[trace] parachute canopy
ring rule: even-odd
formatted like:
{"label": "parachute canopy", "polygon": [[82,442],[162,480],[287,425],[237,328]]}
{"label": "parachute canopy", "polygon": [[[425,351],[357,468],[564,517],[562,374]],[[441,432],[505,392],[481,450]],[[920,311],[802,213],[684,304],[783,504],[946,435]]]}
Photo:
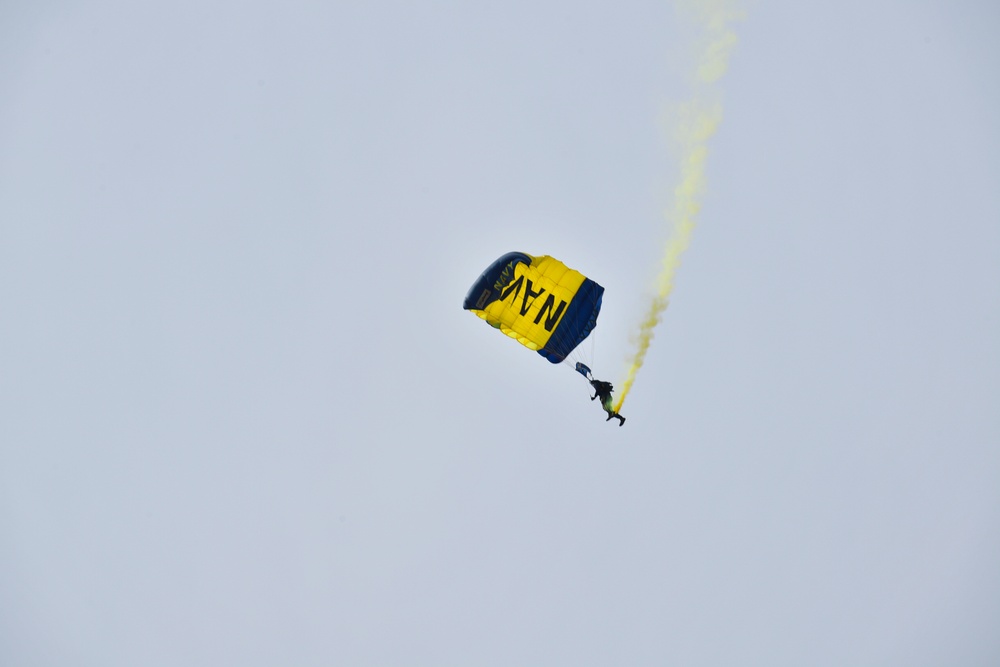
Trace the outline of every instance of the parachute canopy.
{"label": "parachute canopy", "polygon": [[488,267],[470,289],[462,306],[528,348],[536,351],[552,363],[559,363],[588,336],[595,326],[601,306],[604,288],[595,282],[550,256],[534,257],[525,253],[511,252],[500,257]]}

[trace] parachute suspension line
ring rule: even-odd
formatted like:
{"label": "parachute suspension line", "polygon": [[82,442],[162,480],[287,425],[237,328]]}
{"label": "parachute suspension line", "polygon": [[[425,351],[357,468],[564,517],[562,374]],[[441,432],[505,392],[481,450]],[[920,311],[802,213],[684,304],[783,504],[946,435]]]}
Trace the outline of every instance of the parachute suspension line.
{"label": "parachute suspension line", "polygon": [[596,347],[596,327],[584,342],[579,345],[567,356],[566,361],[575,372],[575,364],[579,362],[589,367],[593,367],[596,362],[596,357],[595,353]]}
{"label": "parachute suspension line", "polygon": [[579,344],[566,356],[561,365],[568,369],[574,373],[581,374],[576,368],[579,363],[589,368],[594,366],[596,359],[596,337],[597,327],[593,327],[586,339]]}
{"label": "parachute suspension line", "polygon": [[596,325],[588,337],[589,341],[589,346],[588,357],[591,365],[596,364],[596,344],[597,330]]}

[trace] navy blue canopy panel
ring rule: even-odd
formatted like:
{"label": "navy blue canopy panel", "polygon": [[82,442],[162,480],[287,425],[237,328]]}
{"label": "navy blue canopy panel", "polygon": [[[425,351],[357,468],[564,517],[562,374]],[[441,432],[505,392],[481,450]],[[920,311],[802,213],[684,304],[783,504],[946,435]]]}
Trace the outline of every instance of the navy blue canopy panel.
{"label": "navy blue canopy panel", "polygon": [[554,331],[547,344],[537,352],[553,363],[560,363],[587,337],[596,326],[602,303],[604,288],[587,277],[569,305],[565,314]]}
{"label": "navy blue canopy panel", "polygon": [[514,275],[513,268],[518,263],[532,264],[532,256],[519,252],[510,252],[500,257],[487,268],[469,290],[463,304],[463,308],[467,310],[483,310],[488,304],[500,298],[500,290],[503,286],[500,279],[506,274],[508,279]]}

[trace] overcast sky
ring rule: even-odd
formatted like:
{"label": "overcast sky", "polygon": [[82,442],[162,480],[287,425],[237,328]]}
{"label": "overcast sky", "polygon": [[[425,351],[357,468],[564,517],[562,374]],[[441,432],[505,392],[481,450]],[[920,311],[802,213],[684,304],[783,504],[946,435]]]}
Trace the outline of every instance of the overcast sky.
{"label": "overcast sky", "polygon": [[1000,664],[1000,52],[1000,5],[985,0],[765,1],[749,3],[727,74],[718,84],[725,118],[709,145],[708,191],[666,315],[624,409],[628,424],[607,423],[582,378],[506,339],[460,308],[467,288],[490,262],[508,250],[554,255],[607,288],[591,352],[596,375],[620,383],[669,230],[663,216],[680,173],[668,137],[669,108],[691,97],[689,72],[700,29],[665,1],[359,2],[59,2],[6,0],[0,4],[0,664],[7,666],[477,666],[544,665],[989,666]]}

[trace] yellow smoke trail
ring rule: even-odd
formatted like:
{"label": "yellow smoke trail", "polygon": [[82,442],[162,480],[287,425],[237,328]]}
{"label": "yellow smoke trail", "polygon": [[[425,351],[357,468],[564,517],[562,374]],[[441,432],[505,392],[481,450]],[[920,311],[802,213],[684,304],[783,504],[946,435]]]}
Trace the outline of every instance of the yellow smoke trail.
{"label": "yellow smoke trail", "polygon": [[704,44],[695,68],[693,98],[680,107],[674,119],[674,139],[677,143],[681,157],[680,182],[675,189],[672,206],[665,213],[672,226],[672,232],[665,247],[660,272],[656,281],[655,292],[640,326],[635,341],[635,351],[614,408],[616,412],[620,410],[644,361],[656,327],[668,305],[681,256],[689,245],[705,189],[705,166],[708,152],[707,143],[718,127],[722,117],[721,103],[711,101],[716,98],[713,86],[725,73],[729,56],[737,40],[728,24],[742,16],[730,0],[679,0],[678,7],[691,13],[704,30]]}

